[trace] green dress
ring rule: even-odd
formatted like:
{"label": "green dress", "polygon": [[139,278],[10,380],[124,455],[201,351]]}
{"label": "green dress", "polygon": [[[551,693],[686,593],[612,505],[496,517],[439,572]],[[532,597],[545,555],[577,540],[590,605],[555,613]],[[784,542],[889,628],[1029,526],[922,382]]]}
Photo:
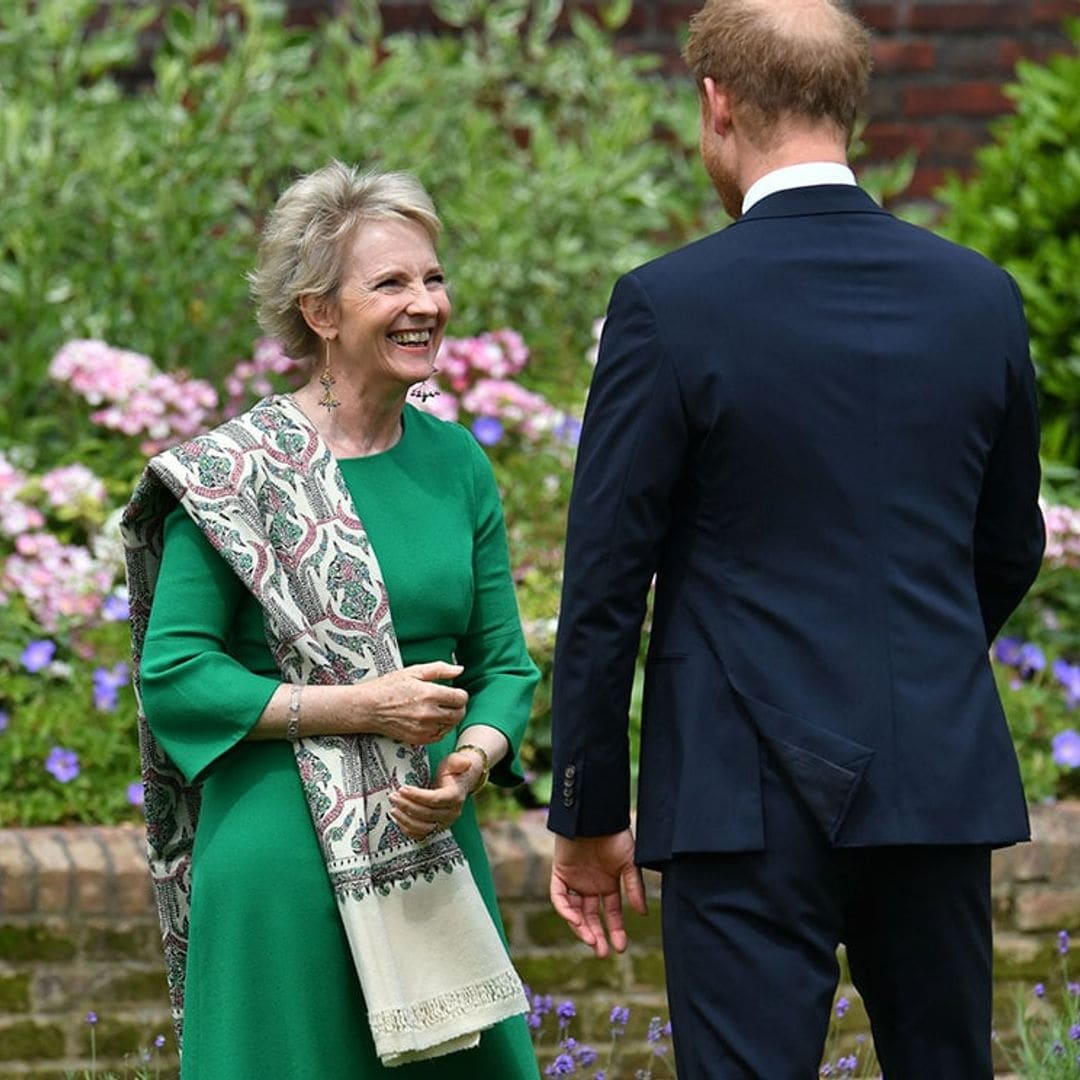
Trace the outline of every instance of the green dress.
{"label": "green dress", "polygon": [[[264,636],[261,609],[183,510],[178,508],[167,518],[163,558],[141,661],[143,705],[155,737],[188,778],[202,780],[202,802],[194,852],[191,923],[186,979],[183,1080],[365,1080],[370,1077],[535,1080],[538,1072],[524,1017],[515,1017],[485,1032],[477,1049],[388,1070],[378,1063],[367,1024],[366,1010],[290,748],[284,740],[244,741],[281,680]],[[495,479],[484,453],[467,431],[406,406],[402,439],[386,453],[338,462],[379,560],[405,665],[455,658],[466,669],[457,683],[471,693],[462,727],[429,749],[433,770],[455,744],[461,729],[478,723],[501,729],[514,749],[492,772],[492,781],[509,786],[522,778],[517,756],[538,674],[526,651],[510,575],[504,524]],[[471,798],[453,829],[488,908],[501,929],[491,876]]]}

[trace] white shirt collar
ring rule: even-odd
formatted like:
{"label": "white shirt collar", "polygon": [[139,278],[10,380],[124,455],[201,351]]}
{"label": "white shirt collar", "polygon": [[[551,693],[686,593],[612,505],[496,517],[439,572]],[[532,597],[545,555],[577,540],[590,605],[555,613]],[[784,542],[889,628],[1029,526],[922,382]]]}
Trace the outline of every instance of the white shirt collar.
{"label": "white shirt collar", "polygon": [[744,214],[755,204],[767,196],[785,190],[827,184],[857,185],[853,171],[846,165],[830,162],[807,162],[776,169],[759,178],[745,193],[741,209]]}

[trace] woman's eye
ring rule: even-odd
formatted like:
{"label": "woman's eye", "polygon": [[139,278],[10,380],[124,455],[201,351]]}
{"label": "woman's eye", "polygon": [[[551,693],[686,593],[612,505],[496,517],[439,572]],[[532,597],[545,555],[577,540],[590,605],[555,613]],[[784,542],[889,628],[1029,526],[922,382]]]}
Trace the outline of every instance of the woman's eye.
{"label": "woman's eye", "polygon": [[396,278],[389,278],[378,282],[375,288],[382,289],[392,289],[401,287],[401,281]]}
{"label": "woman's eye", "polygon": [[432,285],[441,286],[446,284],[445,274],[439,273],[435,274],[429,275],[427,279],[427,284]]}

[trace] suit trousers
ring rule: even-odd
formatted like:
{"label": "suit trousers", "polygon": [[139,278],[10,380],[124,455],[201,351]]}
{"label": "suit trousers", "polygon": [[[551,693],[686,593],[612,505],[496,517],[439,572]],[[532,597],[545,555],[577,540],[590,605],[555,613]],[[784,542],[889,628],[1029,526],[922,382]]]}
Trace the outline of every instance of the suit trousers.
{"label": "suit trousers", "polygon": [[762,761],[766,849],[750,853],[676,855],[662,866],[662,915],[668,994],[678,1075],[687,1080],[810,1080],[818,1074],[839,974],[836,947],[844,942],[852,978],[869,1014],[876,1050],[885,1080],[981,1080],[992,1077],[992,945],[990,903],[990,848],[982,846],[905,846],[844,849],[833,847],[774,763]]}

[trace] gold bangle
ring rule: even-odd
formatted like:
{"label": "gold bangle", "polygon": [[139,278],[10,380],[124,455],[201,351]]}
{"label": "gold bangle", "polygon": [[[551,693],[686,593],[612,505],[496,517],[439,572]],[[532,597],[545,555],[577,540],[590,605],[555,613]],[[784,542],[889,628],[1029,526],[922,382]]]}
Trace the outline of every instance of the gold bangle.
{"label": "gold bangle", "polygon": [[490,771],[490,762],[488,754],[482,747],[474,744],[467,743],[456,746],[454,752],[474,751],[480,756],[482,764],[482,773],[477,783],[470,790],[470,795],[478,791],[487,784]]}
{"label": "gold bangle", "polygon": [[291,742],[296,742],[299,738],[300,712],[300,701],[302,689],[302,685],[293,683],[290,687],[290,699],[288,709],[288,714],[285,731],[285,738]]}

